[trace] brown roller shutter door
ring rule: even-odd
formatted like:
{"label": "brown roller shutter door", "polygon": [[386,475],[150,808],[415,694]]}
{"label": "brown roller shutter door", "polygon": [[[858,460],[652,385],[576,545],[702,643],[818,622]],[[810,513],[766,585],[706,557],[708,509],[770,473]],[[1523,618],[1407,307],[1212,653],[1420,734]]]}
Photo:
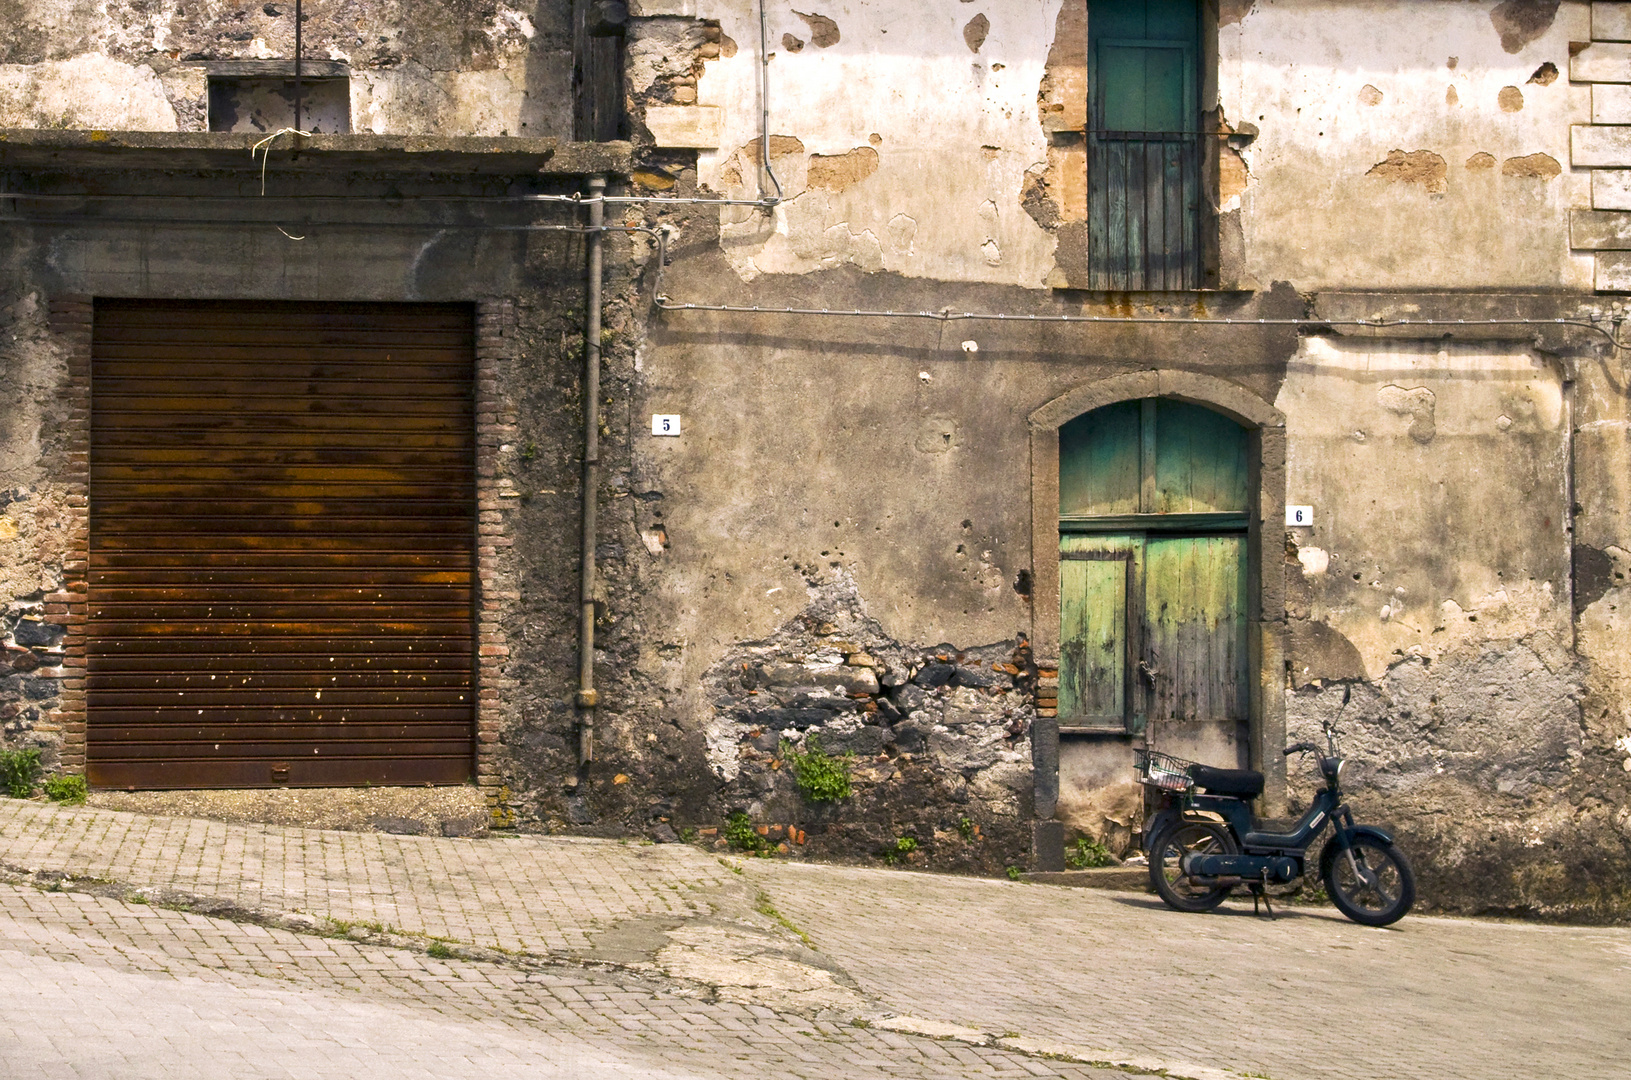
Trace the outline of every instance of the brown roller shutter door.
{"label": "brown roller shutter door", "polygon": [[151,788],[294,786],[463,782],[472,772],[474,700],[473,566],[476,521],[473,394],[474,312],[469,305],[97,301],[93,338],[87,776],[95,786]]}

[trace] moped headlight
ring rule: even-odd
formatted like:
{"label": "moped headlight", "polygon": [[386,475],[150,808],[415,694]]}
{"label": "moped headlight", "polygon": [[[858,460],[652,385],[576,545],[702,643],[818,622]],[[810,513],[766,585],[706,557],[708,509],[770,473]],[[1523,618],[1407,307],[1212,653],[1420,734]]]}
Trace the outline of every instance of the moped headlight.
{"label": "moped headlight", "polygon": [[1321,760],[1321,771],[1326,778],[1333,781],[1337,780],[1345,763],[1344,759],[1333,757],[1326,757]]}

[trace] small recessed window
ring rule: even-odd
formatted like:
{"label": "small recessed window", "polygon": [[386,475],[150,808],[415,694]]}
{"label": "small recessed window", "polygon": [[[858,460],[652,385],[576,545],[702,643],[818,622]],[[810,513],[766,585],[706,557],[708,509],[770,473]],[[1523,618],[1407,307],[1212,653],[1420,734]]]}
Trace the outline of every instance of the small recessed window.
{"label": "small recessed window", "polygon": [[277,63],[286,70],[212,71],[209,78],[209,127],[210,131],[271,133],[288,127],[315,134],[350,133],[350,91],[348,74],[329,70],[340,65],[322,64],[317,71],[305,72],[297,85],[290,63]]}

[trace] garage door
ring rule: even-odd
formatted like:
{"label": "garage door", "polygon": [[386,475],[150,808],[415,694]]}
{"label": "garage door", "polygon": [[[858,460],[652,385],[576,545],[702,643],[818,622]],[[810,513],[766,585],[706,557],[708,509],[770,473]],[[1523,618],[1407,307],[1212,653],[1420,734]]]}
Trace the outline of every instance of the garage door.
{"label": "garage door", "polygon": [[94,786],[142,788],[296,786],[462,782],[471,775],[473,742],[474,314],[470,305],[310,304],[97,301],[93,341],[86,773]]}

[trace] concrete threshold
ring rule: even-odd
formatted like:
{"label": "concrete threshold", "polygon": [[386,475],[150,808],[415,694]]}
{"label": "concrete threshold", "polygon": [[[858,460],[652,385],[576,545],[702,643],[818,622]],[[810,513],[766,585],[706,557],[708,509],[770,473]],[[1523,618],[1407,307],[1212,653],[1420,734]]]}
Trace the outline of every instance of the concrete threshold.
{"label": "concrete threshold", "polygon": [[166,817],[200,818],[236,824],[263,824],[317,829],[442,837],[480,837],[488,834],[489,814],[484,794],[469,784],[431,787],[293,788],[137,791],[92,790],[88,802],[92,808]]}

